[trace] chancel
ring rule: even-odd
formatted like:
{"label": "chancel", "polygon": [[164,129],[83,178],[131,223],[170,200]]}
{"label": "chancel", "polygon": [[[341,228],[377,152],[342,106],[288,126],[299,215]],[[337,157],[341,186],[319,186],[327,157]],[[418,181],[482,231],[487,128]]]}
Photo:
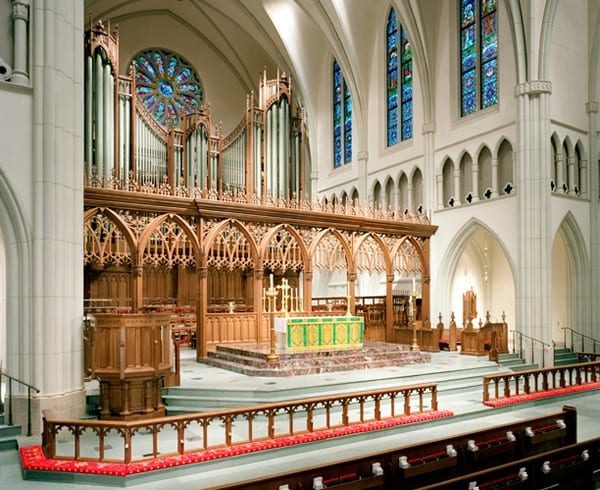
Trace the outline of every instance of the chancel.
{"label": "chancel", "polygon": [[0,414],[0,461],[14,466],[14,488],[24,488],[34,479],[68,487],[87,484],[150,487],[173,481],[180,488],[381,488],[507,484],[534,489],[575,482],[591,489],[600,468],[596,402],[600,339],[596,319],[600,314],[600,175],[599,171],[600,5],[596,0],[370,0],[252,0],[228,1],[0,0],[0,102],[3,118],[0,160]]}

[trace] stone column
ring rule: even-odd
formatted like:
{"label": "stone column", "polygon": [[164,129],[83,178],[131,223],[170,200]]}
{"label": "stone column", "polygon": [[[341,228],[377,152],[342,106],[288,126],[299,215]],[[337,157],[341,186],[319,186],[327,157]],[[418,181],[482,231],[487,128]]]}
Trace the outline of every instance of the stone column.
{"label": "stone column", "polygon": [[453,171],[454,183],[453,196],[454,194],[454,206],[457,206],[461,204],[460,193],[462,192],[460,184],[460,168],[456,167],[455,167]]}
{"label": "stone column", "polygon": [[491,186],[491,191],[492,189],[491,196],[492,198],[498,196],[498,158],[492,158],[491,163],[491,177],[492,181]]}
{"label": "stone column", "polygon": [[359,168],[357,173],[358,177],[359,194],[360,200],[364,202],[368,202],[368,181],[368,151],[358,151],[357,154],[357,159]]}
{"label": "stone column", "polygon": [[23,0],[13,0],[12,12],[13,22],[13,71],[11,81],[19,84],[26,85],[30,85],[28,64],[29,42],[28,30],[29,22],[29,1]]}
{"label": "stone column", "polygon": [[472,187],[471,191],[472,197],[472,202],[476,202],[479,201],[479,165],[477,161],[473,161],[472,166]]}
{"label": "stone column", "polygon": [[[82,365],[83,335],[82,323],[83,309],[83,161],[82,129],[83,124],[83,3],[78,0],[40,0],[35,2],[31,15],[33,22],[32,78],[33,94],[32,129],[32,241],[33,259],[32,298],[23,298],[32,304],[33,320],[22,335],[23,340],[20,361],[21,366],[16,375],[41,389],[33,405],[34,422],[33,433],[41,431],[41,410],[51,408],[57,417],[79,417],[85,414],[85,394]],[[24,415],[28,412],[23,407],[15,412]]]}
{"label": "stone column", "polygon": [[[586,194],[594,204],[589,206],[590,214],[590,250],[600,250],[600,209],[597,204],[600,193],[600,172],[598,166],[599,157],[598,152],[598,117],[600,106],[600,102],[592,101],[585,104],[589,119],[589,161],[594,163],[589,166],[589,173],[583,172],[581,186],[583,195],[584,181],[586,186]],[[598,291],[600,291],[600,258],[598,253],[590,253],[590,271],[591,283],[586,294],[590,307],[582,310],[588,314],[580,319],[585,328],[584,334],[597,337],[597,333],[593,329],[595,322],[600,316],[600,301],[595,301],[591,298],[598,298]]]}
{"label": "stone column", "polygon": [[569,155],[567,159],[568,186],[567,193],[572,196],[576,196],[575,185],[576,181],[575,174],[576,170],[578,171],[576,166],[575,155]]}
{"label": "stone column", "polygon": [[[425,179],[423,188],[424,192],[423,199],[423,204],[426,211],[429,212],[436,208],[440,209],[443,208],[443,191],[441,175],[436,175],[435,166],[435,125],[432,121],[423,125],[422,132],[424,139],[424,159],[423,178]],[[438,198],[436,207],[436,183]]]}
{"label": "stone column", "polygon": [[550,202],[550,194],[547,184],[550,180],[550,167],[547,163],[550,159],[550,117],[549,110],[551,85],[549,81],[536,80],[520,84],[515,88],[518,110],[518,139],[520,143],[517,155],[517,168],[522,169],[517,173],[518,205],[518,216],[515,223],[519,228],[519,239],[516,287],[517,318],[515,323],[523,333],[550,344],[552,340],[550,299],[551,295],[551,252],[552,238],[550,226],[551,211]]}
{"label": "stone column", "polygon": [[556,183],[555,181],[556,186],[555,191],[558,192],[564,192],[565,179],[564,176],[564,158],[562,152],[557,152],[555,156],[556,166]]}

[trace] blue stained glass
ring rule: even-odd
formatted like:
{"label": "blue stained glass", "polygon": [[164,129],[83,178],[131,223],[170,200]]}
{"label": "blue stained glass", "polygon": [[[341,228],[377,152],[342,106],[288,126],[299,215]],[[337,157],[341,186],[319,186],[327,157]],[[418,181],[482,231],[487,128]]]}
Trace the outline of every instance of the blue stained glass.
{"label": "blue stained glass", "polygon": [[482,72],[483,79],[482,102],[482,107],[488,107],[497,103],[498,102],[497,85],[497,64],[496,59],[484,64]]}
{"label": "blue stained glass", "polygon": [[388,35],[397,33],[397,20],[396,16],[395,11],[393,8],[390,11],[389,18],[388,16],[387,31]]}
{"label": "blue stained glass", "polygon": [[461,112],[463,116],[498,103],[497,68],[498,35],[497,30],[497,0],[478,0],[476,4],[474,0],[461,0],[460,18],[461,26]]}
{"label": "blue stained glass", "polygon": [[473,25],[462,31],[462,70],[465,71],[471,69],[475,67],[476,60],[475,41],[475,26]]}
{"label": "blue stained glass", "polygon": [[174,92],[173,86],[167,81],[163,81],[165,80],[159,82],[158,87],[161,93],[166,97],[170,97]]}
{"label": "blue stained glass", "polygon": [[412,130],[413,130],[412,119],[411,120],[403,121],[402,126],[402,139],[404,140],[412,138],[413,135]]}
{"label": "blue stained glass", "polygon": [[[392,7],[388,18],[386,32],[387,58],[387,145],[390,146],[398,143],[399,134],[402,140],[412,138],[412,80],[413,76],[412,59],[412,48],[406,34],[405,30],[397,23],[395,11]],[[401,106],[402,118],[399,122],[398,109],[399,103]]]}
{"label": "blue stained glass", "polygon": [[352,101],[349,90],[345,82],[343,83],[344,93],[344,144],[345,148],[344,155],[344,163],[350,163],[352,159]]}
{"label": "blue stained glass", "polygon": [[341,70],[336,60],[334,60],[333,65],[333,116],[334,154],[334,168],[341,166],[342,156],[342,128],[341,124],[342,118],[342,111],[341,88],[342,81]]}
{"label": "blue stained glass", "polygon": [[160,53],[158,52],[153,52],[152,55],[152,59],[154,63],[157,68],[157,72],[160,73],[164,73],[165,69],[164,68],[163,59]]}
{"label": "blue stained glass", "polygon": [[475,22],[475,0],[462,0],[461,11],[462,27],[466,27],[466,26]]}
{"label": "blue stained glass", "polygon": [[175,71],[176,68],[179,63],[179,60],[174,56],[170,56],[168,64],[167,73],[168,75],[172,77],[174,75]]}
{"label": "blue stained glass", "polygon": [[187,62],[174,54],[160,50],[153,50],[138,54],[134,60],[135,65],[141,68],[136,73],[136,92],[144,106],[152,115],[156,121],[163,125],[178,124],[180,117],[184,114],[194,112],[202,105],[203,93],[199,79]]}
{"label": "blue stained glass", "polygon": [[482,63],[496,57],[497,45],[496,22],[496,14],[494,13],[489,15],[482,20],[481,45],[482,45],[481,54]]}
{"label": "blue stained glass", "polygon": [[184,69],[183,67],[175,77],[176,80],[180,83],[181,83],[192,76],[192,70],[189,68],[185,67]]}

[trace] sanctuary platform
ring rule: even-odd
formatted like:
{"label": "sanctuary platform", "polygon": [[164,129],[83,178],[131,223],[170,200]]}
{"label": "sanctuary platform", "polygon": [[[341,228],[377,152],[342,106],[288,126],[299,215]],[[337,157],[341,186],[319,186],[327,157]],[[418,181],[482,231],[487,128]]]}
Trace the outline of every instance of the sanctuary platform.
{"label": "sanctuary platform", "polygon": [[417,350],[411,352],[409,345],[380,342],[365,342],[362,348],[353,348],[329,350],[313,350],[306,352],[296,352],[276,351],[279,360],[275,362],[270,362],[266,359],[270,351],[270,345],[266,343],[256,344],[230,344],[217,346],[216,351],[208,351],[208,356],[199,360],[202,363],[251,376],[293,376],[355,370],[359,370],[427,363],[431,362],[431,355]]}

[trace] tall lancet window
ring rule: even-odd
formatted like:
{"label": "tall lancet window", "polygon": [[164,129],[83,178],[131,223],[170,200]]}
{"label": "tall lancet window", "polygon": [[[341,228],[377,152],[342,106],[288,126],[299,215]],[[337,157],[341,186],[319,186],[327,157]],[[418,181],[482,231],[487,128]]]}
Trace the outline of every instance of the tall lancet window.
{"label": "tall lancet window", "polygon": [[340,67],[335,59],[333,65],[333,131],[334,153],[334,168],[338,168],[352,161],[352,101],[350,92],[345,81]]}
{"label": "tall lancet window", "polygon": [[497,51],[498,44],[497,29],[497,0],[461,0],[460,14],[461,30],[461,48],[460,52],[461,66],[461,115],[464,116],[498,103],[498,97],[497,74],[498,70]]}
{"label": "tall lancet window", "polygon": [[203,98],[203,91],[199,78],[191,66],[182,58],[172,53],[162,50],[150,50],[138,54],[134,59],[135,69],[136,95],[140,98],[145,108],[152,114],[156,121],[165,126],[176,125],[184,114],[193,112],[201,106]]}
{"label": "tall lancet window", "polygon": [[387,146],[395,145],[400,140],[406,140],[412,138],[413,132],[413,92],[412,88],[413,70],[412,49],[402,25],[398,25],[395,11],[392,7],[388,19],[386,33],[387,57]]}

